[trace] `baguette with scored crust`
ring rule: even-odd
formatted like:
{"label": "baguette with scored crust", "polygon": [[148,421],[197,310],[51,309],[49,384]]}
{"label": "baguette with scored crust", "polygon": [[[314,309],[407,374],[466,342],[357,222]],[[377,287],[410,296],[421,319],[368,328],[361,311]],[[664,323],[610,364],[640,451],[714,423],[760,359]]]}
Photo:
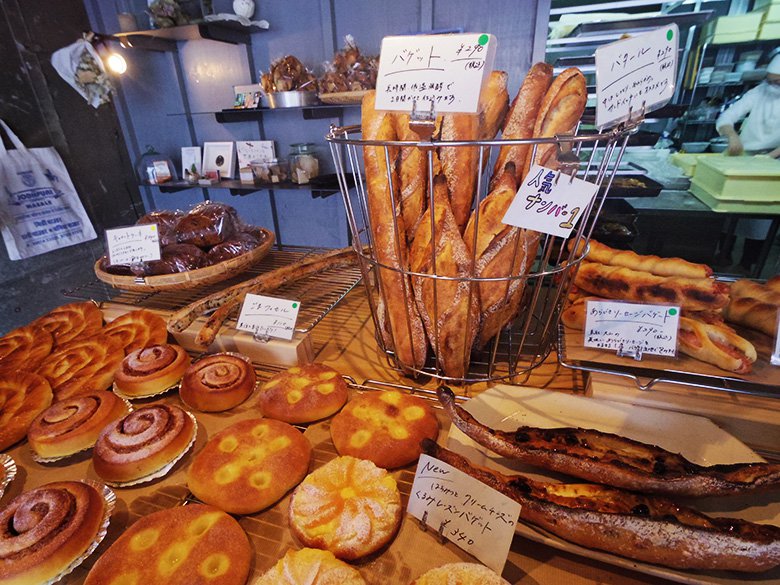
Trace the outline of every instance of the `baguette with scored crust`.
{"label": "baguette with scored crust", "polygon": [[771,337],[775,336],[777,329],[778,312],[780,309],[777,304],[768,303],[754,298],[748,297],[734,298],[732,297],[729,301],[728,305],[724,308],[723,313],[727,321],[760,331]]}
{"label": "baguette with scored crust", "polygon": [[740,279],[731,284],[730,291],[730,297],[733,299],[752,298],[762,302],[780,306],[780,290],[776,290],[767,285],[763,285],[759,283],[750,280]]}
{"label": "baguette with scored crust", "polygon": [[[397,148],[389,147],[390,169],[386,163],[387,158],[384,146],[364,146],[363,150],[367,190],[367,198],[370,226],[373,236],[374,253],[377,261],[388,268],[378,267],[380,288],[388,318],[387,322],[393,341],[393,348],[399,363],[417,370],[425,364],[427,346],[423,325],[414,302],[409,278],[398,271],[408,268],[407,248],[403,215],[397,212],[393,202],[399,200],[399,182],[395,165]],[[397,136],[392,114],[375,110],[375,91],[370,91],[363,97],[361,118],[363,139],[382,141],[395,140]]]}

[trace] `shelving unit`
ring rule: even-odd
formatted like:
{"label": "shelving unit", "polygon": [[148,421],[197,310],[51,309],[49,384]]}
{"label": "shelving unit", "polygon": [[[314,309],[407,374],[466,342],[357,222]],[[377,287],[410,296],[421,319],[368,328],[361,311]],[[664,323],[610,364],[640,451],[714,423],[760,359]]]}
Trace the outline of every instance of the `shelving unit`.
{"label": "shelving unit", "polygon": [[296,111],[300,112],[303,119],[325,119],[339,116],[342,112],[343,108],[352,107],[360,107],[359,103],[355,104],[347,104],[335,105],[327,104],[285,108],[230,109],[225,109],[214,113],[215,118],[218,123],[227,123],[251,121],[255,121],[260,119],[265,115],[270,113]]}
{"label": "shelving unit", "polygon": [[332,182],[327,182],[328,176],[318,177],[312,182],[305,184],[300,184],[289,181],[274,183],[250,184],[243,183],[239,180],[225,179],[210,185],[202,185],[181,180],[159,184],[142,183],[141,186],[146,187],[157,188],[164,193],[171,193],[191,189],[228,189],[232,195],[247,195],[254,192],[269,190],[298,190],[311,191],[314,197],[325,197],[339,192],[339,188],[335,174]]}
{"label": "shelving unit", "polygon": [[117,33],[111,36],[124,47],[146,50],[167,51],[176,51],[178,41],[203,40],[210,40],[232,44],[248,44],[252,33],[268,30],[255,26],[245,26],[235,21],[215,21],[174,27]]}

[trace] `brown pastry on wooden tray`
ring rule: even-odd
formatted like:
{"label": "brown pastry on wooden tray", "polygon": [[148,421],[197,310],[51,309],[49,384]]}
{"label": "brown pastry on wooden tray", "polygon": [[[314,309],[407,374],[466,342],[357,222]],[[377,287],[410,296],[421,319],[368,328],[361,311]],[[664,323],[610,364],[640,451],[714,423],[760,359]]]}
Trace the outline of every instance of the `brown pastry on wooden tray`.
{"label": "brown pastry on wooden tray", "polygon": [[145,309],[141,309],[128,312],[116,318],[105,326],[103,333],[109,337],[118,340],[123,349],[125,354],[152,345],[163,344],[167,339],[167,333],[165,321],[158,315]]}
{"label": "brown pastry on wooden tray", "polygon": [[258,404],[264,416],[293,424],[302,424],[324,419],[338,412],[348,399],[348,391],[346,383],[340,373],[326,365],[313,363],[300,366],[295,366],[273,376],[261,387],[258,400]]}
{"label": "brown pastry on wooden tray", "polygon": [[44,377],[37,374],[26,372],[9,372],[0,374],[0,451],[3,451],[24,438],[32,421],[51,404],[53,397],[52,389],[49,383]]}
{"label": "brown pastry on wooden tray", "polygon": [[729,302],[723,312],[725,317],[728,321],[760,331],[772,337],[776,336],[778,313],[780,309],[780,279],[773,277],[765,285],[747,280],[739,280],[731,284]]}
{"label": "brown pastry on wooden tray", "polygon": [[30,327],[41,327],[53,335],[55,346],[60,346],[70,341],[80,338],[90,337],[100,332],[103,320],[102,313],[95,303],[89,301],[85,302],[66,304],[55,309],[30,323]]}
{"label": "brown pastry on wooden tray", "polygon": [[0,371],[17,371],[22,369],[35,370],[50,353],[54,344],[53,336],[42,327],[33,327],[28,325],[12,330],[0,338]]}
{"label": "brown pastry on wooden tray", "polygon": [[171,388],[179,382],[190,364],[190,359],[185,349],[177,345],[164,343],[133,351],[123,358],[114,375],[114,385],[117,392],[130,399],[154,396]]}
{"label": "brown pastry on wooden tray", "polygon": [[217,353],[205,357],[190,365],[185,372],[180,384],[179,395],[183,402],[193,408],[207,412],[220,412],[228,410],[244,402],[252,393],[256,384],[256,372],[248,358],[227,353]]}

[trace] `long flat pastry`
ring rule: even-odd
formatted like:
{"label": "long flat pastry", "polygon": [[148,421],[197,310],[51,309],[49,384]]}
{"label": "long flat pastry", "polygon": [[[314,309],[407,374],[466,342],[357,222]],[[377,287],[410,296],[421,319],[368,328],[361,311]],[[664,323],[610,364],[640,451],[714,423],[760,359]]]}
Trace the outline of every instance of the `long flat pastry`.
{"label": "long flat pastry", "polygon": [[520,503],[520,519],[540,527],[564,539],[588,548],[602,550],[629,558],[681,569],[718,570],[753,572],[766,571],[780,565],[780,527],[766,524],[758,524],[739,519],[710,517],[690,508],[680,506],[665,498],[637,494],[600,485],[542,483],[520,475],[509,476],[471,464],[467,459],[426,439],[423,443],[423,452],[460,470]]}
{"label": "long flat pastry", "polygon": [[612,434],[590,429],[572,428],[545,429],[521,426],[512,432],[496,430],[484,425],[455,403],[455,397],[451,390],[441,386],[438,392],[439,399],[455,426],[479,444],[504,457],[587,480],[633,491],[666,495],[687,496],[704,496],[729,495],[780,486],[780,464],[753,463],[700,466],[662,448]]}

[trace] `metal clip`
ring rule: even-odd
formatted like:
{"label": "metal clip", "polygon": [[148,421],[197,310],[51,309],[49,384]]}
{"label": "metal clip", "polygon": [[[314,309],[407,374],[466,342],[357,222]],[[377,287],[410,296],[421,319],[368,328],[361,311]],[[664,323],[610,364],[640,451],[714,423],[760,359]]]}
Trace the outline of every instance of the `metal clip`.
{"label": "metal clip", "polygon": [[624,349],[624,345],[621,343],[617,351],[617,357],[630,357],[637,361],[641,361],[643,357],[643,350],[641,346],[636,346],[632,348],[628,349]]}
{"label": "metal clip", "polygon": [[[437,531],[438,537],[441,544],[445,544],[447,540],[444,534],[444,527],[445,523],[442,521]],[[422,518],[419,522],[419,526],[422,531],[425,532],[427,531],[428,512],[424,510]]]}
{"label": "metal clip", "polygon": [[253,340],[259,342],[263,343],[267,343],[270,341],[271,337],[267,334],[260,334],[257,333],[253,334]]}
{"label": "metal clip", "polygon": [[557,148],[558,149],[557,158],[559,169],[554,182],[557,185],[560,174],[565,174],[570,176],[570,183],[573,181],[579,168],[581,162],[578,156],[570,149],[564,151],[560,143],[558,143]]}
{"label": "metal clip", "polygon": [[433,101],[430,102],[430,109],[427,111],[418,111],[417,106],[417,101],[415,98],[412,103],[412,111],[410,115],[409,127],[413,131],[418,134],[420,141],[430,141],[432,137],[435,126],[435,114]]}

